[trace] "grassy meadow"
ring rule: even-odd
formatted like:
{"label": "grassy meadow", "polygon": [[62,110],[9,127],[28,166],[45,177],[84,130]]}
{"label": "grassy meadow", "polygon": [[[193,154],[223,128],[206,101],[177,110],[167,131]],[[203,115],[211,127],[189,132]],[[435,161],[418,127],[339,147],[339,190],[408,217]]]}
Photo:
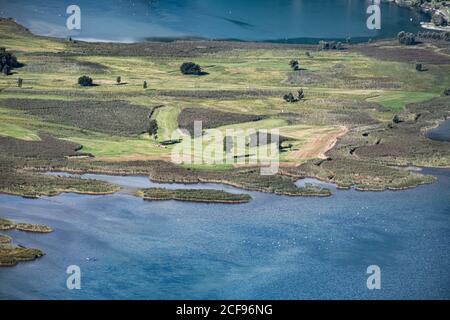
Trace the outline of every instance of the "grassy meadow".
{"label": "grassy meadow", "polygon": [[[407,106],[434,100],[450,85],[450,57],[442,52],[442,46],[429,43],[417,48],[402,48],[394,41],[371,44],[347,45],[344,50],[319,51],[315,46],[227,43],[178,41],[172,44],[149,43],[126,45],[81,43],[35,36],[11,21],[2,20],[0,24],[0,45],[15,54],[24,66],[13,70],[12,76],[0,75],[0,136],[26,141],[38,141],[42,132],[59,139],[81,145],[80,151],[93,157],[94,161],[169,161],[174,145],[161,143],[180,136],[179,123],[185,109],[198,108],[200,116],[213,110],[236,115],[254,115],[262,117],[259,121],[233,122],[205,129],[201,138],[203,145],[217,130],[224,135],[228,129],[276,130],[289,141],[282,144],[281,166],[298,167],[327,157],[329,152],[343,158],[352,170],[348,160],[372,161],[367,157],[357,157],[356,148],[373,144],[374,149],[382,149],[378,145],[398,143],[393,136],[377,139],[364,130],[379,134],[392,127],[392,119],[396,115],[412,118]],[[416,134],[410,136],[419,156],[405,152],[389,158],[390,164],[426,164],[425,152],[435,152],[433,162],[445,167],[450,161],[448,145],[430,146]],[[220,163],[196,163],[180,165],[195,170],[231,170],[233,166]],[[200,65],[206,74],[201,76],[182,75],[179,67],[185,61],[192,61]],[[424,64],[425,71],[418,72],[412,59],[400,60],[403,50],[420,50],[420,63]],[[143,125],[147,111],[158,124],[158,137],[150,137]],[[427,118],[427,122],[417,124],[406,122],[402,130],[414,130],[418,132],[426,126],[433,126],[439,120],[437,116]],[[286,103],[282,96],[290,92],[295,94],[302,87],[306,97],[297,103]],[[252,149],[247,146],[236,151],[237,158],[245,158],[258,153],[262,145]],[[76,80],[84,74],[93,78],[95,86],[81,87]],[[400,56],[393,59],[383,57],[383,50],[398,51]],[[384,162],[385,154],[380,151],[371,155],[373,161]],[[299,61],[301,70],[293,71],[288,64],[293,58]],[[372,48],[382,53],[378,56],[368,55],[363,51]],[[305,175],[320,176],[315,170],[308,169]],[[17,85],[17,78],[23,79],[22,88]],[[116,77],[121,77],[121,84],[116,83]],[[149,88],[142,88],[145,80]],[[436,156],[445,160],[436,162]]]}

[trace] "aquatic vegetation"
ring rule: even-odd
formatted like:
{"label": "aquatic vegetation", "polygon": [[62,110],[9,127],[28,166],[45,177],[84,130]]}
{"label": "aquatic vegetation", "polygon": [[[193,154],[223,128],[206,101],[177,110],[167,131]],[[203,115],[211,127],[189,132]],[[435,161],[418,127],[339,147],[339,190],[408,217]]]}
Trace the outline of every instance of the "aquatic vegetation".
{"label": "aquatic vegetation", "polygon": [[153,201],[160,200],[173,200],[195,202],[218,203],[228,203],[233,204],[250,202],[251,198],[248,194],[235,194],[219,190],[207,189],[196,190],[192,189],[188,190],[184,189],[175,189],[153,188],[140,190],[137,195],[140,196],[145,200],[149,200]]}

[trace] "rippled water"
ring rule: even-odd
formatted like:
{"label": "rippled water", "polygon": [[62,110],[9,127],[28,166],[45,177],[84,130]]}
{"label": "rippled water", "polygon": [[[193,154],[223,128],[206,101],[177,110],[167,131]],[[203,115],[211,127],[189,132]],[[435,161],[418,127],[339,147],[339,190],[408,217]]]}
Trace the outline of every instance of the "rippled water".
{"label": "rippled water", "polygon": [[[392,298],[450,298],[450,277],[448,273],[450,262],[450,170],[426,170],[438,176],[438,183],[400,192],[364,192],[335,190],[335,194],[328,198],[295,198],[252,192],[253,202],[239,205],[206,204],[169,201],[159,202],[146,202],[125,192],[104,196],[65,194],[55,197],[45,197],[35,200],[0,194],[0,216],[16,220],[47,224],[55,228],[52,234],[33,234],[14,231],[8,232],[18,244],[33,245],[44,250],[48,254],[39,260],[0,270],[0,298],[115,299],[239,298],[299,299],[322,298],[367,298],[371,299]],[[82,290],[72,291],[66,289],[66,268],[70,265],[80,265],[82,272]],[[380,266],[382,274],[382,290],[371,291],[366,288],[366,267],[374,264]],[[106,177],[111,181],[132,187],[146,187],[151,185],[145,177]],[[241,192],[231,187],[214,185],[232,192]]]}
{"label": "rippled water", "polygon": [[36,1],[26,0],[4,1],[0,0],[0,16],[13,17],[38,34],[65,37],[70,35],[89,40],[137,41],[150,37],[176,37],[191,36],[219,39],[264,40],[303,42],[323,38],[371,38],[396,36],[399,31],[416,31],[420,29],[420,22],[428,19],[422,15],[409,9],[386,3],[381,3],[381,13],[382,19],[381,30],[368,30],[365,23],[369,15],[365,12],[373,1],[365,0],[223,0],[186,1],[182,0],[159,1],[139,0],[132,1],[80,0],[74,2],[81,7],[81,32],[69,32],[66,27],[66,8],[70,3],[58,0]]}

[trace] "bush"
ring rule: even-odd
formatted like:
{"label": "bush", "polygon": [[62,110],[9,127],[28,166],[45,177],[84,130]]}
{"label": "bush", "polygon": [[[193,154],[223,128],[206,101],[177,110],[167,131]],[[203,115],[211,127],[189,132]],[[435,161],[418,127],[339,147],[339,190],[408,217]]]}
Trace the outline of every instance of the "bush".
{"label": "bush", "polygon": [[201,75],[202,73],[201,67],[199,65],[192,62],[184,62],[180,67],[180,72],[181,70],[182,74],[189,75]]}
{"label": "bush", "polygon": [[450,96],[450,88],[446,89],[443,93],[442,96]]}
{"label": "bush", "polygon": [[10,73],[13,68],[17,68],[23,66],[17,60],[17,59],[14,55],[9,52],[7,52],[5,48],[0,48],[0,69],[5,75],[9,75]]}
{"label": "bush", "polygon": [[143,89],[147,89],[147,81],[144,81],[143,84]]}
{"label": "bush", "polygon": [[93,86],[93,82],[92,78],[88,77],[90,76],[83,76],[79,77],[78,82],[79,85],[84,86]]}
{"label": "bush", "polygon": [[116,79],[116,83],[119,84],[121,83],[121,78],[119,75]]}

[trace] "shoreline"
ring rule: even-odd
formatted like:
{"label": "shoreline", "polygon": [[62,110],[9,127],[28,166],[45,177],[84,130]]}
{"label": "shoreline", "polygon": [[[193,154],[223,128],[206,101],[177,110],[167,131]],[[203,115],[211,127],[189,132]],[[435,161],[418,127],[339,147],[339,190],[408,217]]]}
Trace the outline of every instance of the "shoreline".
{"label": "shoreline", "polygon": [[[97,44],[112,45],[135,45],[149,43],[172,43],[176,42],[208,43],[214,42],[221,43],[239,43],[245,45],[257,45],[280,46],[307,46],[316,47],[322,41],[332,41],[346,43],[348,39],[353,44],[358,44],[365,43],[369,40],[376,41],[396,40],[396,35],[388,36],[365,36],[343,37],[301,37],[281,38],[254,40],[248,40],[236,38],[210,38],[198,36],[185,36],[163,37],[148,37],[129,40],[95,38],[71,36],[70,35],[64,36],[38,34],[27,27],[23,27],[24,31],[41,38],[62,41],[69,41],[71,38],[73,43]],[[16,18],[10,17],[4,17],[0,16],[0,20],[11,21],[22,26],[22,22],[19,22]],[[393,2],[396,0],[387,0]],[[412,9],[415,7],[408,7]]]}

